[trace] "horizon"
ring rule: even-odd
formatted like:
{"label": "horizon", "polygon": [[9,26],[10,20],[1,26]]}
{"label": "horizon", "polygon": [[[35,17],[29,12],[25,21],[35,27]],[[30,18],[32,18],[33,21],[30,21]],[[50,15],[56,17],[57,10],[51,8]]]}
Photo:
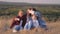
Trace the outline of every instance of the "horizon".
{"label": "horizon", "polygon": [[60,0],[0,0],[0,1],[7,2],[18,2],[27,3],[38,4],[60,4]]}

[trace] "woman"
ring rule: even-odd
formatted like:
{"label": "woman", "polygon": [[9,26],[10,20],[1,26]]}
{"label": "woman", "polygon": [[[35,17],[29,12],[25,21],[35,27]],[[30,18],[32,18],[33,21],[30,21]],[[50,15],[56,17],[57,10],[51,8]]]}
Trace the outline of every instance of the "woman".
{"label": "woman", "polygon": [[24,28],[24,30],[31,30],[29,29],[36,27],[34,28],[39,28],[39,24],[37,18],[37,17],[34,13],[33,11],[32,13],[32,17],[31,15],[32,19],[27,23],[26,24]]}
{"label": "woman", "polygon": [[22,24],[24,20],[23,15],[23,10],[19,10],[18,15],[19,16],[17,16],[13,19],[12,26],[11,24],[10,28],[13,28],[13,32],[16,32],[22,29]]}

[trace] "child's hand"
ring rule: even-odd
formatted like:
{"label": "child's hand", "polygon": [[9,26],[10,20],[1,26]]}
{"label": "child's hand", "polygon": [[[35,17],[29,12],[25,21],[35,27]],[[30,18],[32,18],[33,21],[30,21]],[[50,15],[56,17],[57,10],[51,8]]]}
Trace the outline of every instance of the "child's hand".
{"label": "child's hand", "polygon": [[19,18],[15,18],[15,21],[19,21]]}

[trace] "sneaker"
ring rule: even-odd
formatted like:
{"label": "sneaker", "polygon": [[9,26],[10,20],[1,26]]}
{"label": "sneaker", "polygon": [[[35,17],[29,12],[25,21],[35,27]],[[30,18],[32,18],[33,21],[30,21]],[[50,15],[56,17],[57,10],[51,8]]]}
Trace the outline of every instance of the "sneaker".
{"label": "sneaker", "polygon": [[14,33],[18,31],[17,30],[13,30]]}

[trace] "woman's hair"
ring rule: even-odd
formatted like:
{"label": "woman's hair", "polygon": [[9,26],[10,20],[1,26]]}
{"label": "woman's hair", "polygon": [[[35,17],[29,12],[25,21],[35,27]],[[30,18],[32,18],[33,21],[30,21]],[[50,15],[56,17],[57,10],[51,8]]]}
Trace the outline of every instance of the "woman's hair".
{"label": "woman's hair", "polygon": [[24,15],[23,10],[19,10],[18,15],[18,16],[23,15]]}
{"label": "woman's hair", "polygon": [[36,8],[27,8],[30,10],[36,11]]}
{"label": "woman's hair", "polygon": [[20,9],[18,10],[23,12],[25,10]]}

